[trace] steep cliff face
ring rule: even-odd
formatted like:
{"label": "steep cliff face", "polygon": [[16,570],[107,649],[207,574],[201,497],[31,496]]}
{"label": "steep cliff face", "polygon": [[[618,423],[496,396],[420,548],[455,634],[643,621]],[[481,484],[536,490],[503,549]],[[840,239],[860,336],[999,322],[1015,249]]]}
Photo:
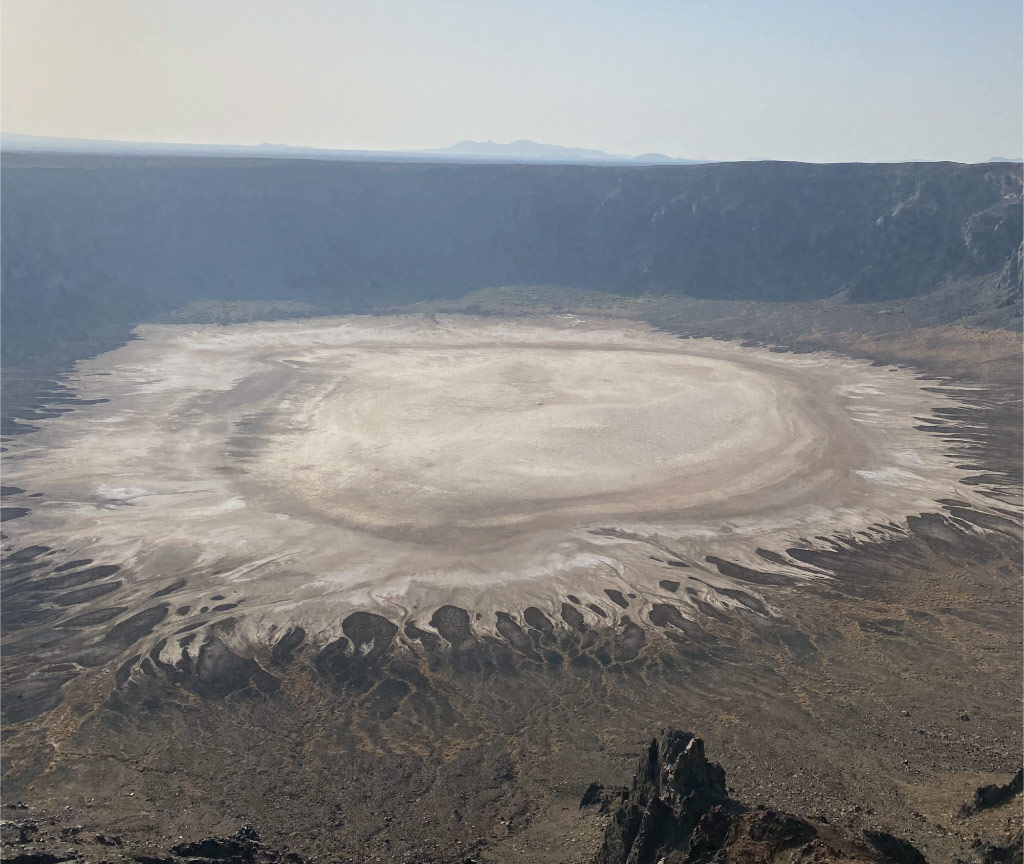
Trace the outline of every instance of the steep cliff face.
{"label": "steep cliff face", "polygon": [[136,323],[195,299],[302,300],[336,312],[364,311],[383,304],[460,295],[469,290],[494,285],[550,284],[631,294],[649,292],[729,299],[800,300],[827,297],[842,292],[850,301],[884,300],[927,293],[948,282],[993,274],[1019,293],[1020,271],[1012,266],[1022,234],[1020,165],[811,165],[791,163],[736,163],[690,166],[614,167],[428,164],[7,154],[3,163],[3,321],[7,361],[47,343],[75,340],[84,328]]}

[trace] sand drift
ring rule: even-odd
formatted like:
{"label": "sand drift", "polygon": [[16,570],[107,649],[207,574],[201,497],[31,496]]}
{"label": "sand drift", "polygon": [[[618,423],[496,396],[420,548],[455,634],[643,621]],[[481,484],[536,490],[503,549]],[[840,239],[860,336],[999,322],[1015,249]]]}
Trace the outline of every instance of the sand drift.
{"label": "sand drift", "polygon": [[4,525],[16,545],[47,544],[70,558],[120,564],[122,587],[96,603],[136,609],[159,589],[170,605],[204,611],[205,620],[234,616],[242,637],[265,641],[289,623],[327,641],[354,608],[421,623],[442,603],[478,613],[475,626],[492,630],[495,610],[555,609],[571,594],[591,624],[617,621],[626,594],[633,620],[645,621],[644,604],[733,604],[718,560],[815,579],[814,568],[792,566],[785,552],[793,546],[853,543],[903,529],[906,516],[935,509],[940,498],[980,502],[936,437],[916,429],[946,397],[927,390],[911,371],[822,354],[787,354],[710,340],[682,340],[631,322],[560,317],[512,319],[408,316],[346,317],[229,326],[143,326],[136,341],[80,365],[67,383],[83,398],[108,400],[41,423],[41,431],[17,437],[7,458],[5,482],[43,493],[29,515]]}

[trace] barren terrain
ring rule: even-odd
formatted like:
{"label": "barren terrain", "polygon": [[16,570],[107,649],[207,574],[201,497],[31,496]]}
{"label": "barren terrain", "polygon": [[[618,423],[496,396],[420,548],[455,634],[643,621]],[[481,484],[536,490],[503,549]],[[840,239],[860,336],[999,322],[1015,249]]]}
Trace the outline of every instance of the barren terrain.
{"label": "barren terrain", "polygon": [[[705,854],[798,856],[806,835],[875,863],[884,831],[913,843],[931,863],[993,864],[1019,851],[1022,669],[1021,170],[1020,164],[807,165],[769,162],[651,167],[420,164],[5,153],[3,161],[2,648],[2,858],[18,861],[179,862],[234,847],[244,859],[397,864],[557,864],[619,860],[645,815],[678,823],[688,789],[649,776],[654,735],[669,726],[699,735],[728,780],[703,802],[732,809],[733,842]],[[980,790],[1009,789],[1008,799],[973,809]]]}
{"label": "barren terrain", "polygon": [[[252,822],[273,845],[324,860],[541,862],[588,861],[608,818],[576,807],[589,783],[622,784],[643,741],[662,724],[700,729],[741,797],[851,829],[878,828],[909,837],[933,860],[981,860],[972,833],[1003,843],[1018,823],[1004,812],[957,816],[979,783],[1006,782],[1020,761],[1020,725],[1010,722],[1020,695],[1019,336],[951,327],[897,334],[813,333],[791,308],[787,350],[771,349],[771,313],[717,320],[703,309],[665,304],[507,316],[410,314],[216,326],[144,326],[127,346],[92,359],[43,389],[5,438],[5,802],[28,801],[31,818],[118,835],[130,850],[154,850]],[[642,315],[692,336],[716,332],[734,340],[682,339],[638,321]]]}

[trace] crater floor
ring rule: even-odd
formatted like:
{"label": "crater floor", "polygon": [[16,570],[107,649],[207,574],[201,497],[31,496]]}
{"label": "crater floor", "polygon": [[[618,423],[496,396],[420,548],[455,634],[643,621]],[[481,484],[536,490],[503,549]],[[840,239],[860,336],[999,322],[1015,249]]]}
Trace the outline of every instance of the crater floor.
{"label": "crater floor", "polygon": [[[495,610],[556,609],[566,591],[583,598],[594,624],[622,613],[608,589],[637,597],[631,610],[644,621],[643,604],[692,598],[728,607],[728,580],[708,558],[763,568],[766,552],[785,570],[787,548],[902,530],[906,516],[933,509],[935,500],[976,496],[938,438],[916,429],[946,397],[908,371],[826,354],[785,354],[713,340],[683,340],[633,322],[555,316],[517,319],[406,315],[389,317],[358,316],[227,326],[143,326],[136,341],[80,365],[68,383],[89,405],[41,423],[41,431],[17,437],[5,464],[9,484],[44,493],[27,515],[4,525],[16,544],[58,546],[68,557],[122,565],[124,583],[101,603],[130,607],[182,576],[165,602],[205,609],[241,620],[240,634],[262,641],[284,624],[298,624],[325,642],[337,633],[341,617],[359,607],[400,622],[448,602],[480,613],[479,627],[492,626]],[[806,565],[791,575],[814,578]]]}

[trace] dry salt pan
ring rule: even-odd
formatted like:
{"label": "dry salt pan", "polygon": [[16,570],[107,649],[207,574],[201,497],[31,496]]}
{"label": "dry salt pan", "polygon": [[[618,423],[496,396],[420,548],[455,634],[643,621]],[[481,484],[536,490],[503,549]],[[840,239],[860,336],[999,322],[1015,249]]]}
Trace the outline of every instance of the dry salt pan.
{"label": "dry salt pan", "polygon": [[[188,577],[175,601],[197,602],[214,591],[246,598],[232,613],[254,640],[290,622],[327,637],[344,613],[364,607],[398,620],[448,602],[483,613],[480,626],[490,626],[494,611],[559,605],[566,592],[606,611],[609,620],[622,613],[605,589],[635,594],[633,620],[646,620],[643,605],[665,600],[665,573],[707,595],[707,584],[729,584],[707,557],[765,568],[756,550],[784,551],[803,540],[894,530],[941,498],[957,498],[985,506],[980,487],[964,486],[940,439],[915,429],[946,397],[927,392],[913,374],[826,354],[788,355],[711,340],[681,340],[633,322],[556,317],[523,319],[411,316],[330,318],[228,326],[143,326],[137,341],[79,365],[69,384],[83,397],[109,399],[42,423],[38,433],[17,436],[5,465],[6,481],[47,495],[30,515],[4,525],[18,545],[45,544],[77,557],[124,564],[124,598],[143,597],[170,575]],[[681,589],[672,598],[685,609],[688,595]],[[716,594],[707,601],[728,605],[728,596]]]}

